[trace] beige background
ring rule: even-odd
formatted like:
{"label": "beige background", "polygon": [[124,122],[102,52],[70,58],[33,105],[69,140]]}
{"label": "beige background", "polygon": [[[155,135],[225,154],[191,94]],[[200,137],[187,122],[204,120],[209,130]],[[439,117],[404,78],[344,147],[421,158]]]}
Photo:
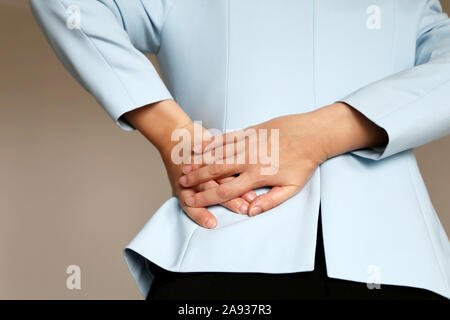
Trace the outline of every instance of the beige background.
{"label": "beige background", "polygon": [[[126,133],[117,128],[98,105],[69,75],[56,58],[34,21],[25,0],[0,0],[0,37],[2,45],[0,64],[0,155],[0,299],[141,299],[122,257],[122,249],[138,231],[153,213],[170,195],[169,186],[157,151],[136,132]],[[421,170],[435,206],[448,233],[450,229],[450,136],[416,149]],[[71,264],[80,265],[82,273],[82,290],[66,290],[66,267]],[[443,0],[444,7],[450,9],[450,0]]]}

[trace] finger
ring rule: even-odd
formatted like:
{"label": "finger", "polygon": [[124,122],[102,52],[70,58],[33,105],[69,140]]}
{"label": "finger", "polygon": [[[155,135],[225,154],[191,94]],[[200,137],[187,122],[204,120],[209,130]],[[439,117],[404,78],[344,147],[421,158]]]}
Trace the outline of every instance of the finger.
{"label": "finger", "polygon": [[180,196],[179,200],[180,204],[185,212],[193,221],[202,226],[206,228],[211,229],[215,228],[217,224],[217,221],[214,215],[210,211],[203,207],[193,208],[195,207],[190,207],[185,204],[185,198],[190,196],[196,192],[191,189],[184,189],[180,192]]}
{"label": "finger", "polygon": [[222,158],[219,154],[215,154],[214,152],[207,152],[209,153],[196,154],[192,155],[191,158],[190,162],[189,162],[182,166],[182,173],[185,174],[198,169],[207,165],[216,164],[214,163],[219,163],[223,164],[224,162]]}
{"label": "finger", "polygon": [[242,195],[241,198],[242,198],[248,202],[251,203],[257,196],[257,194],[252,190]]}
{"label": "finger", "polygon": [[256,134],[256,131],[250,127],[244,130],[238,130],[227,133],[220,135],[215,136],[208,140],[202,141],[202,145],[194,145],[193,149],[194,153],[203,153],[217,148],[217,147],[236,142],[243,140],[247,136]]}
{"label": "finger", "polygon": [[[245,153],[247,146],[246,140],[240,140],[240,141],[217,146],[217,147],[211,150],[206,151],[202,153],[198,154],[194,152],[191,163],[196,164],[201,164],[205,165],[217,163],[235,163],[234,159],[239,156],[245,159]],[[256,142],[256,138],[251,143],[253,148],[255,148]],[[230,162],[225,162],[224,159],[225,159]]]}
{"label": "finger", "polygon": [[[248,202],[252,202],[257,196],[255,192],[252,190],[251,190],[240,196],[242,198]],[[233,176],[232,177],[228,177],[216,180],[219,184],[222,184],[231,181],[231,180],[237,178]]]}
{"label": "finger", "polygon": [[203,153],[198,154],[194,153],[191,157],[191,162],[185,166],[184,165],[183,173],[187,173],[197,169],[206,165],[217,164],[221,164],[246,163],[247,154],[246,150],[249,149],[250,151],[257,150],[257,139],[256,135],[247,142],[247,140],[243,139],[236,142],[226,143],[228,144],[221,145],[214,149]]}
{"label": "finger", "polygon": [[[214,155],[207,159],[208,155],[209,154],[195,154],[193,157],[192,162],[187,164],[182,167],[182,170],[183,174],[188,174],[188,173],[196,170],[205,166],[216,163],[216,159]],[[232,160],[227,160],[230,161]]]}
{"label": "finger", "polygon": [[[221,205],[226,208],[236,213],[243,214],[248,214],[249,203],[251,200],[249,201],[247,200],[249,197],[246,199],[242,197],[238,197],[224,202],[219,205]],[[198,192],[213,188],[219,185],[219,183],[213,180],[209,181],[201,184],[194,188]],[[227,181],[230,181],[230,179],[234,179],[234,177],[230,177],[221,180],[221,184]]]}
{"label": "finger", "polygon": [[225,144],[226,144],[227,138],[227,134],[220,134],[222,135],[217,135],[210,138],[211,139],[206,139],[202,141],[202,142],[198,144],[194,144],[193,149],[194,154],[200,154],[214,149]]}
{"label": "finger", "polygon": [[196,164],[192,163],[194,164],[188,164],[182,167],[182,170],[183,174],[188,174],[188,173],[196,170],[200,168],[205,166],[206,165],[202,163],[200,164]]}
{"label": "finger", "polygon": [[209,155],[217,164],[220,160],[223,163],[229,163],[231,162],[225,162],[224,160],[228,161],[232,160],[231,164],[232,163],[235,163],[234,159],[239,155],[244,154],[244,158],[245,156],[245,152],[247,148],[247,144],[245,139],[240,139],[239,141],[227,143],[223,145],[217,147],[211,150],[206,151],[202,154],[206,155],[204,156]]}
{"label": "finger", "polygon": [[255,200],[250,203],[249,212],[249,216],[254,216],[261,213],[271,209],[279,205],[294,195],[300,190],[300,186],[275,186],[266,193],[258,196]]}
{"label": "finger", "polygon": [[238,197],[243,194],[253,189],[258,186],[248,176],[248,174],[241,174],[240,176],[228,182],[215,187],[195,194],[185,199],[186,205],[194,207],[202,207],[221,203],[232,199]]}
{"label": "finger", "polygon": [[213,188],[219,185],[215,180],[212,180],[205,182],[198,185],[192,188],[196,191],[197,192],[205,191],[205,190]]}
{"label": "finger", "polygon": [[183,187],[190,187],[198,185],[207,181],[225,177],[235,174],[239,173],[243,170],[244,166],[241,164],[212,164],[200,168],[187,174],[180,177],[179,182]]}
{"label": "finger", "polygon": [[231,176],[227,177],[218,179],[215,180],[220,184],[223,184],[232,180],[236,178],[235,176]]}

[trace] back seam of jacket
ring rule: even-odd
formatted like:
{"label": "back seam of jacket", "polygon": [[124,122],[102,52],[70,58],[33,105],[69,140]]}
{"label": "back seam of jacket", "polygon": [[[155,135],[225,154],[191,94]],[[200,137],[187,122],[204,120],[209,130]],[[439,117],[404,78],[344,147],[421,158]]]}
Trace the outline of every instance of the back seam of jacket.
{"label": "back seam of jacket", "polygon": [[430,228],[426,218],[424,214],[424,210],[422,202],[419,197],[418,194],[417,185],[416,187],[416,182],[413,178],[412,171],[411,172],[412,163],[414,155],[414,152],[411,150],[408,161],[408,170],[409,176],[413,186],[415,196],[417,201],[419,205],[419,209],[421,213],[425,226],[429,240],[430,241],[435,259],[437,261],[442,278],[445,280],[445,285],[448,291],[450,291],[450,287],[449,282],[444,271],[443,272],[443,267],[438,254],[437,254],[435,245],[433,240],[430,234]]}

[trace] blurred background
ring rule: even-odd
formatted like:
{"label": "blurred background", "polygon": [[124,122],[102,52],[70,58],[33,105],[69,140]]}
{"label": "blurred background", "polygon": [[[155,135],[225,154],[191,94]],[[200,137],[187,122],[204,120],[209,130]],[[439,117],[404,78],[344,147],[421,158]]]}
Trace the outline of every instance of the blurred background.
{"label": "blurred background", "polygon": [[[170,197],[170,189],[158,152],[136,132],[124,132],[117,127],[89,94],[84,91],[61,65],[35,23],[26,0],[0,0],[0,37],[1,41],[0,78],[0,287],[0,299],[142,299],[122,257],[122,250],[161,204]],[[450,231],[450,136],[415,150],[424,179],[435,207],[449,235]],[[78,265],[81,269],[81,290],[66,289],[66,270],[69,265]],[[445,10],[450,10],[450,0],[440,0]]]}

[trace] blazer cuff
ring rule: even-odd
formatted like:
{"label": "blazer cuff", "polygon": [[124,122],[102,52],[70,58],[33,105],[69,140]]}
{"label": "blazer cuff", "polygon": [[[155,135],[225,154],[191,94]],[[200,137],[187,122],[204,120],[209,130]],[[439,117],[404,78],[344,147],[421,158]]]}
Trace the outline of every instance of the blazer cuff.
{"label": "blazer cuff", "polygon": [[126,113],[144,106],[161,101],[170,99],[174,99],[168,90],[163,86],[159,89],[155,90],[156,89],[153,85],[152,92],[139,97],[136,97],[126,105],[121,105],[102,103],[101,102],[102,106],[117,125],[122,129],[126,131],[131,131],[136,129],[122,116]]}
{"label": "blazer cuff", "polygon": [[354,150],[349,153],[368,159],[375,160],[380,160],[396,153],[399,147],[398,137],[395,133],[395,126],[387,115],[379,114],[377,106],[380,102],[373,98],[377,95],[371,93],[367,93],[360,90],[345,97],[336,102],[342,102],[347,104],[357,110],[374,123],[386,131],[388,138],[388,142],[383,146],[370,147],[362,149]]}

